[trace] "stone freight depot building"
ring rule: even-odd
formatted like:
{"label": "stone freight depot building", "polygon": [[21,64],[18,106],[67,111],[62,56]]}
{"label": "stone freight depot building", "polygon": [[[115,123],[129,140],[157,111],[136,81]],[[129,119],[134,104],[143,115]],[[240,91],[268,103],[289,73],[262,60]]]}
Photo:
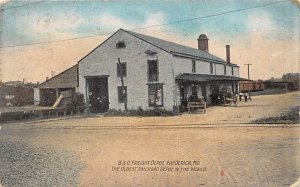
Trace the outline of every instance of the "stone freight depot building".
{"label": "stone freight depot building", "polygon": [[[193,48],[145,35],[126,30],[120,29],[78,62],[78,91],[84,94],[87,106],[87,110],[91,112],[104,112],[110,109],[124,109],[124,102],[127,102],[128,109],[135,109],[141,107],[144,109],[152,109],[156,107],[162,108],[167,110],[171,110],[185,104],[191,94],[201,97],[209,103],[210,101],[210,96],[213,92],[228,89],[234,92],[238,91],[239,71],[239,66],[230,62],[230,51],[229,46],[226,46],[226,61],[209,53],[208,48],[208,38],[204,35],[200,35],[198,39],[198,49]],[[124,87],[122,87],[122,77]]]}

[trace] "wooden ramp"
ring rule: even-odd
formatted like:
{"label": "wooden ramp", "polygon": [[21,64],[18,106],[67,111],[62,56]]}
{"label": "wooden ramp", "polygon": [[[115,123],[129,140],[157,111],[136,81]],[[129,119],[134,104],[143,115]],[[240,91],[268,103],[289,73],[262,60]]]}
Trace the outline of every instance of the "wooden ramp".
{"label": "wooden ramp", "polygon": [[63,98],[63,95],[60,95],[56,101],[53,105],[52,107],[56,108],[59,104]]}

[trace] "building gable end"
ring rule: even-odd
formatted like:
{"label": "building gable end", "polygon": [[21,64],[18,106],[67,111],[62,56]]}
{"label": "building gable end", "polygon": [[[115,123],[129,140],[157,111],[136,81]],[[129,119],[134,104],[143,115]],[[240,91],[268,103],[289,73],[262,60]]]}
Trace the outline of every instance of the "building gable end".
{"label": "building gable end", "polygon": [[105,40],[100,44],[92,50],[77,62],[79,63],[87,57],[96,50],[100,47],[105,43],[117,33],[121,30],[125,31],[122,29],[120,29],[114,33]]}

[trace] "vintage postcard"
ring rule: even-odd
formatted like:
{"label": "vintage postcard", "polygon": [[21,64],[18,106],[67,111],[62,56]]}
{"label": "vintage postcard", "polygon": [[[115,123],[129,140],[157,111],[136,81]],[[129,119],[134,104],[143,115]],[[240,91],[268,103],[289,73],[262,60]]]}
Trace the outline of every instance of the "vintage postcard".
{"label": "vintage postcard", "polygon": [[300,187],[300,144],[299,105],[300,21],[299,0],[164,0],[160,1],[116,0],[83,1],[37,0],[32,1],[0,0],[0,187],[21,186],[101,186],[110,187],[154,186],[187,187],[193,186],[262,187]]}

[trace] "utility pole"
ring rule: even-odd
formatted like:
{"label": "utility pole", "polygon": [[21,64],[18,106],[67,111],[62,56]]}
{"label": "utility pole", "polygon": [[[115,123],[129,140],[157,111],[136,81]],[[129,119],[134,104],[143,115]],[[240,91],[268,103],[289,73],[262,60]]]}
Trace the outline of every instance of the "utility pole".
{"label": "utility pole", "polygon": [[126,113],[127,111],[127,94],[125,89],[123,77],[121,65],[120,58],[118,58],[118,63],[120,78],[121,78],[122,92],[123,96],[124,96],[126,92],[126,97],[124,99],[124,108]]}
{"label": "utility pole", "polygon": [[249,100],[253,100],[251,99],[250,90],[250,65],[253,65],[251,64],[245,64],[243,65],[247,65],[248,71],[248,90]]}

